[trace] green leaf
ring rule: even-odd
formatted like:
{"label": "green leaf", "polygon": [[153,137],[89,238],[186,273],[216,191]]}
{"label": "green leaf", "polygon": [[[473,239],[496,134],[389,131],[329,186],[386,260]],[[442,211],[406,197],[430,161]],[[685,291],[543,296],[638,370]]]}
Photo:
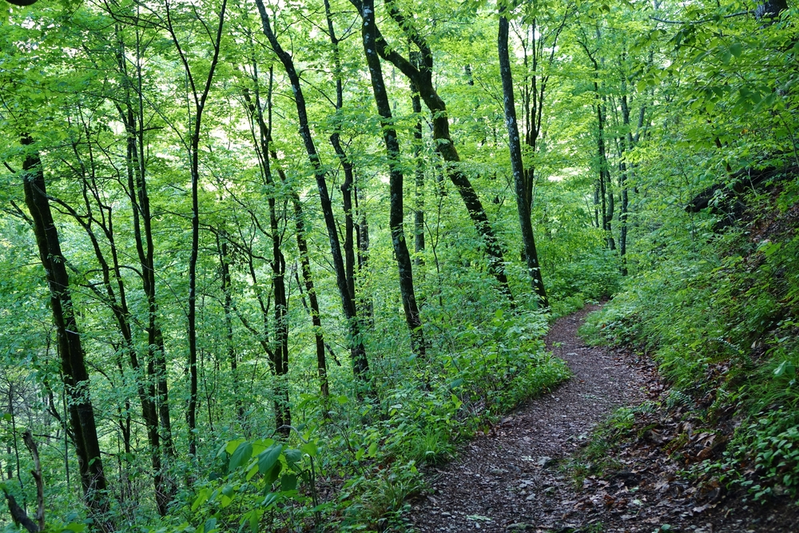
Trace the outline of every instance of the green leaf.
{"label": "green leaf", "polygon": [[249,513],[249,523],[250,529],[252,533],[259,533],[260,529],[259,524],[261,516],[261,511],[258,510],[254,510]]}
{"label": "green leaf", "polygon": [[261,502],[261,506],[267,509],[275,504],[279,501],[279,494],[275,493],[268,493],[265,497],[263,501]]}
{"label": "green leaf", "polygon": [[281,477],[281,491],[291,491],[296,490],[297,486],[297,476],[294,474],[286,474]]}
{"label": "green leaf", "polygon": [[245,439],[237,439],[227,443],[224,449],[228,454],[232,455],[235,451],[241,444],[245,442]]}
{"label": "green leaf", "polygon": [[250,466],[247,472],[245,479],[248,481],[252,479],[255,475],[255,474],[259,472],[259,468],[258,461],[254,461]]}
{"label": "green leaf", "polygon": [[742,47],[741,43],[733,43],[729,48],[729,52],[734,56],[737,58],[738,56],[739,58],[742,53]]}
{"label": "green leaf", "polygon": [[271,471],[278,460],[283,448],[283,444],[274,444],[268,448],[258,456],[258,467],[261,474],[266,474]]}
{"label": "green leaf", "polygon": [[229,473],[234,471],[251,459],[253,449],[251,444],[248,442],[244,442],[239,445],[231,457],[229,464]]}
{"label": "green leaf", "polygon": [[269,486],[277,480],[282,470],[283,466],[281,462],[277,462],[269,472],[265,476],[265,480],[267,485]]}
{"label": "green leaf", "polygon": [[193,503],[191,507],[192,512],[196,511],[198,507],[204,503],[208,498],[210,494],[210,490],[206,488],[201,490],[197,497]]}
{"label": "green leaf", "polygon": [[221,495],[223,496],[220,499],[220,507],[223,509],[227,507],[233,502],[233,498],[230,497],[225,495]]}
{"label": "green leaf", "polygon": [[792,361],[784,360],[774,371],[774,375],[778,377],[784,376],[791,377],[796,376],[796,370],[795,366]]}
{"label": "green leaf", "polygon": [[294,468],[298,463],[302,461],[303,454],[300,450],[296,449],[287,449],[284,453],[288,466]]}
{"label": "green leaf", "polygon": [[312,441],[304,444],[300,446],[300,450],[311,457],[315,457],[317,455],[318,451],[317,445]]}

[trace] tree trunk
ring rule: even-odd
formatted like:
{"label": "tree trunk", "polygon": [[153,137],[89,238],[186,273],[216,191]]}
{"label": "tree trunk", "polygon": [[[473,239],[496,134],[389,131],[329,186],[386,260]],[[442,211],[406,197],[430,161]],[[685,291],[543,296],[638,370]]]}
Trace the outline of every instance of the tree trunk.
{"label": "tree trunk", "polygon": [[[359,272],[363,274],[368,271],[370,248],[369,227],[365,209],[360,208],[360,204],[363,194],[363,188],[358,187],[356,182],[355,189],[355,204],[358,222],[355,227],[356,232],[358,268]],[[365,294],[358,300],[360,308],[359,314],[367,327],[373,327],[374,318],[373,305],[373,301],[371,295]]]}
{"label": "tree trunk", "polygon": [[[353,207],[352,197],[354,181],[354,172],[352,164],[343,147],[340,140],[340,132],[341,128],[339,120],[334,120],[334,130],[329,139],[344,172],[345,179],[340,188],[342,193],[345,221],[344,244],[345,267],[347,283],[351,298],[355,299],[355,253]],[[334,73],[336,88],[336,100],[335,104],[336,116],[340,115],[343,104],[343,85],[341,77],[341,65],[339,47],[339,40],[336,35],[332,19],[332,14],[329,0],[324,0],[325,12],[329,38],[333,49]]]}
{"label": "tree trunk", "polygon": [[325,175],[322,165],[311,134],[304,95],[300,84],[300,80],[291,57],[281,46],[271,27],[270,19],[262,0],[256,0],[264,32],[270,42],[271,46],[282,63],[291,83],[298,115],[300,136],[313,169],[331,249],[331,254],[336,275],[336,281],[342,303],[343,312],[348,323],[350,348],[354,375],[361,381],[367,381],[369,368],[354,300],[350,295],[345,267]]}
{"label": "tree trunk", "polygon": [[[267,201],[269,213],[269,231],[263,230],[255,212],[248,210],[253,226],[259,229],[272,243],[272,258],[269,262],[272,268],[272,292],[275,301],[274,316],[274,348],[270,350],[266,342],[261,342],[270,359],[270,368],[274,377],[273,400],[275,419],[275,426],[278,432],[286,438],[290,433],[291,416],[287,378],[288,370],[288,304],[285,279],[286,265],[282,247],[282,233],[277,208],[278,187],[273,177],[270,163],[272,76],[271,67],[266,102],[269,113],[269,124],[264,118],[260,97],[260,89],[257,64],[253,64],[254,100],[251,98],[249,90],[245,88],[242,94],[249,112],[251,129],[264,186],[270,191]],[[267,307],[256,289],[263,316],[263,334],[265,338],[268,334],[268,324]],[[256,272],[253,263],[253,254],[250,248],[249,258],[250,272],[253,286],[257,286]]]}
{"label": "tree trunk", "polygon": [[[621,191],[621,201],[619,217],[620,232],[619,239],[619,249],[621,264],[620,271],[623,276],[628,275],[627,260],[627,237],[628,227],[627,223],[629,203],[627,183],[627,163],[622,156],[619,180],[619,187]],[[621,100],[622,120],[627,133],[621,143],[623,155],[628,150],[632,149],[632,134],[630,130],[630,112],[626,92],[626,84],[623,82]]]}
{"label": "tree trunk", "polygon": [[[415,256],[414,263],[419,266],[424,264],[423,254],[425,247],[425,220],[424,161],[422,156],[423,144],[421,109],[421,100],[418,87],[411,80],[412,102],[412,109],[417,118],[414,127],[413,135],[414,139],[415,175],[414,229],[414,248]],[[417,68],[421,67],[421,54],[416,52],[411,54],[411,59]],[[469,84],[473,85],[470,69],[467,64],[467,72],[469,76]]]}
{"label": "tree trunk", "polygon": [[615,241],[612,232],[612,221],[614,214],[614,201],[606,147],[605,144],[605,115],[603,102],[599,92],[598,84],[595,80],[594,85],[596,103],[595,107],[597,119],[597,149],[599,190],[600,190],[602,229],[605,235],[606,242],[609,250],[616,250]]}
{"label": "tree trunk", "polygon": [[[289,189],[293,209],[296,239],[305,289],[308,295],[310,312],[314,332],[317,364],[317,373],[319,378],[321,395],[326,398],[329,394],[329,387],[324,337],[321,321],[321,315],[317,295],[314,284],[306,233],[304,215],[301,200],[295,190]],[[253,102],[247,88],[243,92],[243,96],[251,114],[256,122],[259,130],[265,139],[262,149],[268,151],[268,157],[277,162],[279,157],[273,145],[270,126],[264,118],[258,94],[257,65],[254,65],[256,88],[256,101]],[[287,177],[281,166],[277,165],[276,171],[284,187],[291,187]],[[269,97],[267,105],[269,110],[269,121],[271,125],[272,70],[270,66]]]}
{"label": "tree trunk", "polygon": [[[396,50],[390,49],[378,28],[374,27],[374,45],[379,56],[390,62],[418,87],[422,99],[432,115],[433,129],[433,138],[439,153],[445,162],[446,173],[456,188],[478,233],[482,239],[489,262],[489,272],[498,281],[500,292],[512,301],[512,297],[504,267],[503,250],[490,224],[485,210],[467,175],[460,168],[460,158],[450,134],[448,116],[445,103],[438,94],[432,82],[433,55],[430,49],[420,35],[408,26],[405,19],[391,0],[386,0],[390,15],[415,45],[420,49],[422,57],[422,67],[417,69],[411,62],[400,55]],[[364,3],[360,0],[350,0],[364,19]]]}
{"label": "tree trunk", "polygon": [[515,187],[517,207],[520,224],[525,257],[533,291],[538,297],[538,303],[544,308],[548,309],[549,305],[540,269],[534,237],[531,216],[531,204],[526,193],[524,168],[521,149],[521,142],[516,115],[512,75],[508,49],[508,42],[509,24],[502,7],[500,13],[498,39],[498,52],[504,99],[504,110],[508,131],[510,158]]}
{"label": "tree trunk", "polygon": [[376,51],[376,30],[374,14],[374,0],[364,0],[361,13],[363,21],[362,28],[363,46],[369,70],[375,101],[380,115],[384,142],[389,160],[390,182],[390,208],[389,223],[399,274],[400,292],[407,326],[410,333],[412,351],[422,357],[425,355],[425,341],[413,284],[412,265],[404,231],[403,194],[403,174],[400,168],[400,153],[397,133],[393,125],[391,109],[384,81],[379,57]]}
{"label": "tree trunk", "polygon": [[[94,285],[89,286],[108,304],[117,324],[122,341],[121,352],[127,355],[130,366],[134,373],[150,450],[157,510],[161,516],[165,516],[172,493],[165,485],[162,470],[158,417],[155,402],[155,389],[151,381],[146,385],[144,370],[141,366],[135,346],[122,271],[113,228],[113,212],[110,206],[100,204],[100,195],[98,186],[93,177],[93,168],[87,176],[87,169],[83,167],[77,146],[73,144],[73,150],[81,164],[80,169],[83,173],[80,177],[82,182],[85,214],[81,214],[64,202],[56,200],[76,221],[84,230],[89,238],[102,275],[102,286],[105,290],[105,295]],[[111,251],[111,265],[104,253],[92,225],[98,225],[105,237]],[[97,200],[99,210],[106,212],[96,218],[90,198]],[[86,141],[90,142],[90,132],[86,131]]]}
{"label": "tree trunk", "polygon": [[167,27],[187,77],[194,106],[194,116],[190,118],[190,128],[187,148],[189,158],[192,213],[191,220],[191,242],[188,277],[189,285],[188,308],[187,316],[188,322],[188,367],[190,380],[189,395],[186,416],[188,431],[188,450],[191,457],[197,457],[197,439],[196,435],[198,387],[196,305],[197,265],[199,253],[199,201],[198,197],[199,187],[199,148],[202,118],[219,57],[227,0],[223,0],[218,17],[215,39],[212,43],[213,54],[202,90],[196,85],[193,73],[176,33],[173,25],[169,2],[165,2]]}
{"label": "tree trunk", "polygon": [[[128,82],[125,87],[125,105],[118,108],[127,136],[126,166],[129,198],[131,203],[134,239],[140,267],[139,272],[147,304],[147,319],[144,326],[148,340],[147,365],[136,373],[140,382],[146,384],[139,396],[148,398],[142,405],[151,451],[157,506],[159,513],[165,514],[177,491],[177,487],[168,474],[163,471],[175,454],[172,434],[164,338],[158,319],[158,308],[156,294],[153,228],[146,174],[145,144],[143,118],[144,111],[142,66],[139,53],[141,49],[140,35],[137,31],[135,50],[135,73],[130,75],[124,52],[124,43],[120,37],[117,59],[119,71]],[[131,84],[136,95],[135,101],[130,97]],[[131,360],[131,364],[138,368],[140,362]],[[162,455],[167,458],[165,466],[162,460]]]}
{"label": "tree trunk", "polygon": [[[69,398],[69,413],[85,500],[101,531],[112,531],[114,527],[108,515],[110,509],[107,493],[107,482],[104,474],[97,432],[97,427],[90,395],[90,382],[86,367],[81,339],[74,312],[65,261],[61,250],[58,232],[52,217],[49,200],[47,196],[42,166],[38,153],[30,151],[23,163],[23,184],[26,203],[29,209],[41,261],[46,273],[51,296],[50,300],[52,313],[55,324],[62,370],[67,394]],[[21,141],[24,146],[32,146],[33,140],[26,135]]]}
{"label": "tree trunk", "polygon": [[271,118],[272,78],[270,69],[270,78],[267,102],[270,120],[267,125],[264,121],[257,93],[256,98],[257,121],[261,147],[260,154],[262,170],[266,185],[270,186],[273,192],[268,199],[272,245],[272,279],[275,302],[274,317],[275,342],[276,348],[274,352],[275,384],[274,401],[277,431],[285,437],[290,434],[291,418],[288,384],[288,303],[285,285],[286,262],[281,248],[282,240],[276,206],[276,185],[271,172],[269,148],[269,141],[271,137]]}
{"label": "tree trunk", "polygon": [[225,334],[227,345],[227,357],[231,373],[234,402],[239,423],[244,427],[245,421],[243,403],[240,390],[238,366],[238,356],[234,339],[232,313],[233,313],[232,282],[230,267],[231,261],[228,246],[229,237],[226,231],[217,231],[217,248],[219,256],[220,266],[221,288],[223,295],[223,310],[225,317]]}

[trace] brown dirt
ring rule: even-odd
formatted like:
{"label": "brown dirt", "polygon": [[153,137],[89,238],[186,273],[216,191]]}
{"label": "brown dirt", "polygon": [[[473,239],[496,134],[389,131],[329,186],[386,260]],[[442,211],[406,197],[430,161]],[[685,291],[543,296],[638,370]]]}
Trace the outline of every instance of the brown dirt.
{"label": "brown dirt", "polygon": [[553,392],[527,402],[485,434],[479,435],[464,447],[458,458],[446,466],[427,470],[430,491],[413,502],[406,518],[407,529],[421,533],[478,531],[485,532],[533,531],[542,533],[567,532],[634,532],[675,531],[701,533],[796,532],[797,507],[786,503],[768,508],[745,503],[743,494],[724,496],[723,491],[702,490],[681,479],[663,446],[641,439],[613,450],[617,468],[603,477],[588,477],[579,489],[563,467],[579,448],[588,444],[592,429],[618,407],[638,405],[648,397],[658,398],[664,390],[651,362],[642,362],[631,355],[585,345],[576,333],[587,314],[599,307],[591,306],[555,322],[546,338],[548,350],[568,363],[575,376]]}

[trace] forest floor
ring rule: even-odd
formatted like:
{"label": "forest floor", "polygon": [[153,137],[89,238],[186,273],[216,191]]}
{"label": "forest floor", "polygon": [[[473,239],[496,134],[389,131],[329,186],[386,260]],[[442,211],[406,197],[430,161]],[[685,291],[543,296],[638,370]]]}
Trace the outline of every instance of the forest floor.
{"label": "forest floor", "polygon": [[[545,533],[653,532],[670,531],[701,533],[787,532],[799,531],[797,506],[784,501],[765,506],[747,502],[745,493],[727,493],[716,483],[691,481],[678,473],[682,466],[653,430],[609,448],[607,462],[613,466],[598,475],[588,475],[578,488],[573,468],[581,459],[580,451],[592,446],[592,430],[621,406],[637,406],[646,400],[662,400],[665,390],[651,361],[642,360],[629,353],[588,346],[576,334],[587,314],[598,307],[589,306],[555,322],[546,338],[547,347],[556,356],[565,360],[573,371],[573,378],[552,392],[525,403],[487,432],[470,441],[450,464],[426,469],[429,490],[415,500],[405,518],[407,529],[421,533],[482,531],[487,532],[527,531]],[[657,427],[677,426],[680,412],[660,413]]]}

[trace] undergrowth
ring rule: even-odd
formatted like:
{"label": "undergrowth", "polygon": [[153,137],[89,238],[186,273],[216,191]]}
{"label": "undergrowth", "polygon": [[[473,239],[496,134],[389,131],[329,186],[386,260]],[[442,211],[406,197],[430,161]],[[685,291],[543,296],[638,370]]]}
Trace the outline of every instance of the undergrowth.
{"label": "undergrowth", "polygon": [[641,353],[652,355],[677,396],[685,397],[694,414],[711,424],[735,428],[721,457],[697,466],[694,471],[715,477],[729,486],[747,488],[757,501],[784,495],[796,500],[799,496],[799,386],[795,375],[799,360],[799,239],[796,229],[799,224],[799,186],[792,184],[766,198],[749,199],[753,206],[744,222],[717,235],[703,233],[704,240],[676,241],[656,251],[659,255],[656,267],[639,272],[603,310],[590,316],[580,333],[596,344],[625,345]]}
{"label": "undergrowth", "polygon": [[407,357],[396,365],[389,357],[374,367],[373,393],[359,402],[344,394],[326,399],[305,394],[296,410],[307,413],[304,421],[284,440],[273,435],[222,442],[216,456],[204,458],[209,470],[206,478],[193,484],[195,491],[183,495],[181,502],[153,533],[187,531],[210,533],[226,531],[378,531],[403,530],[400,518],[409,497],[424,488],[419,466],[439,463],[452,457],[457,443],[526,398],[548,389],[569,376],[567,366],[544,351],[543,336],[547,327],[547,315],[532,311],[505,312],[499,309],[483,321],[469,323],[452,334],[452,328],[441,327],[427,358]]}

